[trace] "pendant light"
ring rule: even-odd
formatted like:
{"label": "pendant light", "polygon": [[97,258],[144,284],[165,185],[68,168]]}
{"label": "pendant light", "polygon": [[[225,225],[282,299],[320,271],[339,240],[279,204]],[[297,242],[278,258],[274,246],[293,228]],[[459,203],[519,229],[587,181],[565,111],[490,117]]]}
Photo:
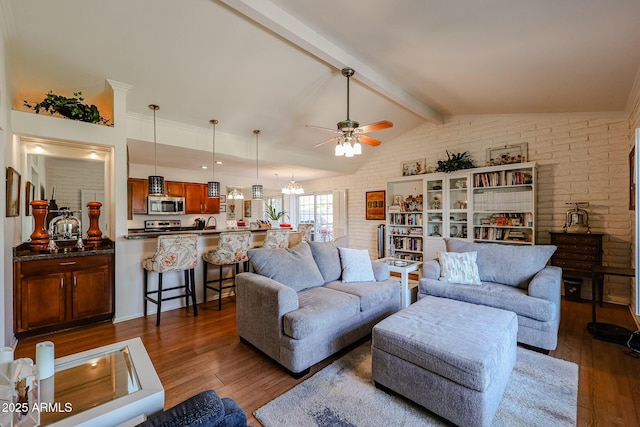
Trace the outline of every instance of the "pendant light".
{"label": "pendant light", "polygon": [[216,126],[219,120],[213,119],[209,121],[213,126],[212,149],[212,181],[208,181],[208,198],[220,198],[220,182],[215,181],[215,144],[216,130]]}
{"label": "pendant light", "polygon": [[151,104],[147,107],[153,111],[154,133],[154,152],[155,160],[154,171],[154,175],[148,177],[148,194],[153,195],[164,194],[165,187],[164,178],[165,177],[157,175],[157,152],[156,129],[156,112],[159,108],[159,105]]}
{"label": "pendant light", "polygon": [[252,186],[252,199],[263,199],[263,186],[258,184],[259,175],[258,172],[259,171],[258,166],[258,136],[261,130],[254,130],[253,132],[256,136],[256,184]]}
{"label": "pendant light", "polygon": [[293,174],[292,172],[291,180],[286,186],[282,188],[282,194],[292,194],[297,195],[304,194],[304,190],[301,185],[294,180]]}

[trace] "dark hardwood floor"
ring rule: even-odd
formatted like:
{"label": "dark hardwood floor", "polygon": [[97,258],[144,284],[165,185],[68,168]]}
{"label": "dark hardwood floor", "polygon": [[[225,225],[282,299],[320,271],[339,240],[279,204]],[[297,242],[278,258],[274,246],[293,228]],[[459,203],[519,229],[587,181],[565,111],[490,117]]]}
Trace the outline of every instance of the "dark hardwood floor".
{"label": "dark hardwood floor", "polygon": [[[35,358],[35,343],[48,339],[55,343],[56,358],[81,351],[135,337],[141,337],[165,389],[165,409],[203,390],[213,388],[223,397],[232,397],[246,410],[250,425],[259,426],[252,412],[310,376],[339,356],[334,357],[313,367],[309,375],[298,380],[292,378],[273,362],[251,347],[240,343],[236,330],[234,298],[226,298],[219,313],[215,301],[199,307],[199,316],[194,318],[191,310],[181,309],[163,313],[160,327],[155,327],[155,315],[114,324],[108,323],[19,341],[15,356]],[[640,426],[640,360],[624,354],[626,347],[593,339],[584,327],[591,317],[591,305],[587,302],[563,301],[558,347],[551,356],[575,362],[579,365],[578,426]],[[598,320],[637,329],[627,307],[606,304],[598,310]]]}

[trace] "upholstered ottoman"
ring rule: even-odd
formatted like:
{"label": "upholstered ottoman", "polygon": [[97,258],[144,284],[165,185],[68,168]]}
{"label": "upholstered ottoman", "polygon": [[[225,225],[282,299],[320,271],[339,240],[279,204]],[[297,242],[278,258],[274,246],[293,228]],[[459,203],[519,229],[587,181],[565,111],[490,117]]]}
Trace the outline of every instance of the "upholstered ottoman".
{"label": "upholstered ottoman", "polygon": [[455,424],[463,426],[490,426],[516,360],[517,316],[512,312],[444,298],[428,296],[383,320],[374,326],[372,334],[372,372],[376,386],[389,389],[415,402]]}

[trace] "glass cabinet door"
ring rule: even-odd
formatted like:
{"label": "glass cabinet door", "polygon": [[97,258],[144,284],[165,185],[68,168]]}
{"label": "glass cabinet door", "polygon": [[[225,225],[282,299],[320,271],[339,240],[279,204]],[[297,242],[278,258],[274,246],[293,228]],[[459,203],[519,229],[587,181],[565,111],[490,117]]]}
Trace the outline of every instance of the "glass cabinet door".
{"label": "glass cabinet door", "polygon": [[448,183],[447,187],[448,195],[448,228],[444,233],[447,237],[454,238],[467,238],[468,228],[468,195],[469,187],[468,176],[461,176],[448,178]]}
{"label": "glass cabinet door", "polygon": [[427,226],[426,235],[432,237],[442,237],[444,232],[443,228],[444,222],[443,214],[444,210],[443,201],[443,179],[427,180],[427,192],[425,202],[425,210],[427,213]]}

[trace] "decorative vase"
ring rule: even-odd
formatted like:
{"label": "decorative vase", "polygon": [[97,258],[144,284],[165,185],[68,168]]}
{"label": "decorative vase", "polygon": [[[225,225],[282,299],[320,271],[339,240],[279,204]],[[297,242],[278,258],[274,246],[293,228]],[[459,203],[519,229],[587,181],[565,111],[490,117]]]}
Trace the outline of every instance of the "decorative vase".
{"label": "decorative vase", "polygon": [[34,230],[30,237],[30,246],[32,250],[47,250],[49,242],[49,235],[45,227],[45,218],[47,215],[48,202],[44,200],[35,200],[30,202],[34,219]]}

